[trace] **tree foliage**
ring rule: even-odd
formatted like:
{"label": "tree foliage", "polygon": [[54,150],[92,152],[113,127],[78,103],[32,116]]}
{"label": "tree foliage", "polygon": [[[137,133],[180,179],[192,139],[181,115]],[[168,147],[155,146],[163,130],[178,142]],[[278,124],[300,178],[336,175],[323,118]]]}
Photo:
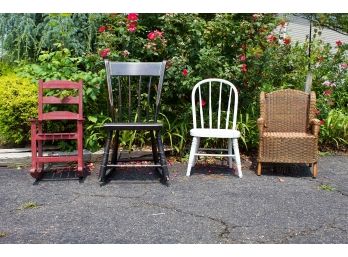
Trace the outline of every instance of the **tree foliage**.
{"label": "tree foliage", "polygon": [[100,14],[33,14],[28,13],[24,14],[0,14],[0,39],[2,51],[2,57],[12,61],[15,60],[23,60],[36,61],[42,51],[52,51],[56,49],[55,45],[58,43],[71,50],[76,55],[81,55],[95,50],[96,34],[102,15]]}

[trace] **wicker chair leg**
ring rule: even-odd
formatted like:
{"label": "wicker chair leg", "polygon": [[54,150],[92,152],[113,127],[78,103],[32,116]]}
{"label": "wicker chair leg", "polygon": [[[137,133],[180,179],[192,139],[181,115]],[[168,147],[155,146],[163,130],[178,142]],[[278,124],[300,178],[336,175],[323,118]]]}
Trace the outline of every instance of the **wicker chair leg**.
{"label": "wicker chair leg", "polygon": [[318,169],[318,165],[316,161],[314,164],[313,162],[313,175],[312,173],[313,178],[316,178],[317,176]]}
{"label": "wicker chair leg", "polygon": [[261,162],[258,162],[257,169],[257,175],[260,176],[261,175],[261,171],[262,167],[261,166]]}

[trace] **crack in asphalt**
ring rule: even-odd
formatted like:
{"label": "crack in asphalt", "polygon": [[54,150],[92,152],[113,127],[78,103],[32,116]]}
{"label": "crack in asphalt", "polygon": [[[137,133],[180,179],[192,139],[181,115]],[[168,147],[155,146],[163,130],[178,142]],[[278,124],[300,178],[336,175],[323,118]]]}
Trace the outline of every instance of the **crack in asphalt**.
{"label": "crack in asphalt", "polygon": [[337,229],[345,233],[347,233],[348,232],[344,229],[339,227],[337,227],[336,222],[337,217],[335,217],[331,222],[325,223],[315,228],[307,228],[303,230],[296,232],[298,231],[292,231],[290,232],[281,239],[279,243],[284,244],[288,244],[290,239],[292,239],[299,236],[307,236],[312,234],[322,229],[328,228],[331,229]]}
{"label": "crack in asphalt", "polygon": [[244,226],[234,225],[230,226],[228,223],[221,219],[216,218],[191,212],[185,211],[181,209],[177,208],[173,206],[163,205],[150,202],[141,202],[144,204],[153,207],[157,207],[177,212],[186,215],[188,215],[199,218],[205,218],[218,223],[222,226],[222,229],[218,236],[219,241],[224,240],[226,243],[230,241],[229,235],[231,234],[230,227],[233,229],[238,227],[242,227]]}

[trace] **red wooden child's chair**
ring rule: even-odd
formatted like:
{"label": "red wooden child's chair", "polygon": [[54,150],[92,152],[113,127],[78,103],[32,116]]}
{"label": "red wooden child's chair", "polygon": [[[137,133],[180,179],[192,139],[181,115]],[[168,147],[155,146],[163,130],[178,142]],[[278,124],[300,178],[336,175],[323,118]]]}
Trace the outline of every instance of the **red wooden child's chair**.
{"label": "red wooden child's chair", "polygon": [[[41,80],[39,81],[38,104],[38,119],[31,120],[31,140],[32,160],[32,164],[30,172],[31,176],[38,179],[42,176],[44,165],[45,163],[70,162],[77,162],[77,173],[80,178],[84,176],[83,169],[83,105],[83,86],[82,81],[78,82],[74,82],[62,80],[57,80],[45,82]],[[77,154],[73,155],[47,156],[43,156],[42,141],[55,141],[57,140],[77,140]],[[43,123],[47,121],[61,121],[63,120],[70,120],[76,122],[76,131],[71,132],[47,133],[43,128]],[[69,96],[63,97],[49,96],[45,95],[45,90],[54,90],[60,92],[57,90],[78,90],[77,96]],[[69,105],[77,105],[77,111],[51,111],[55,109],[51,109],[48,113],[44,111],[46,105],[50,105],[54,106],[59,105],[63,108]]]}

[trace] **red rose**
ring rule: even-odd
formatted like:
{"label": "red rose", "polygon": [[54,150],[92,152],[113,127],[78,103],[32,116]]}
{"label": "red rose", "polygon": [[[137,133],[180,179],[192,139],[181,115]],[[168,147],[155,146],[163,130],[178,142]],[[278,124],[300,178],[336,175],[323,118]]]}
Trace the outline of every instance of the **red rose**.
{"label": "red rose", "polygon": [[136,31],[137,27],[137,22],[132,22],[127,25],[127,29],[128,31],[133,33],[134,32]]}
{"label": "red rose", "polygon": [[290,37],[286,37],[283,41],[285,45],[287,45],[291,43],[291,38]]}
{"label": "red rose", "polygon": [[340,68],[343,69],[347,69],[348,68],[348,64],[346,63],[342,63],[341,65],[340,63]]}
{"label": "red rose", "polygon": [[110,49],[108,48],[101,50],[99,53],[102,58],[106,58],[109,54],[110,53]]}
{"label": "red rose", "polygon": [[138,19],[138,14],[136,13],[129,13],[127,17],[128,20],[131,21],[137,21]]}
{"label": "red rose", "polygon": [[240,58],[239,56],[240,61],[244,62],[245,60],[246,62],[246,56],[244,55],[240,55]]}
{"label": "red rose", "polygon": [[242,64],[241,68],[241,72],[246,73],[247,71],[247,65],[246,64]]}
{"label": "red rose", "polygon": [[267,36],[267,41],[270,43],[275,42],[277,39],[277,37],[272,34],[271,34]]}
{"label": "red rose", "polygon": [[338,47],[342,46],[343,42],[342,44],[342,41],[338,40],[337,42],[336,40],[336,46]]}
{"label": "red rose", "polygon": [[329,96],[332,94],[332,90],[326,90],[322,93],[324,94],[322,95]]}
{"label": "red rose", "polygon": [[320,120],[320,125],[324,125],[325,121],[326,120]]}
{"label": "red rose", "polygon": [[206,105],[206,102],[203,98],[201,101],[201,105],[203,109]]}
{"label": "red rose", "polygon": [[157,37],[162,37],[163,36],[163,32],[156,30],[153,32],[155,33]]}
{"label": "red rose", "polygon": [[187,76],[188,74],[188,70],[186,68],[182,70],[182,72],[183,76]]}
{"label": "red rose", "polygon": [[103,32],[106,30],[106,26],[100,26],[98,30],[98,32],[102,33]]}
{"label": "red rose", "polygon": [[149,40],[153,40],[157,37],[156,36],[155,32],[151,32],[149,33],[148,33],[147,37]]}

